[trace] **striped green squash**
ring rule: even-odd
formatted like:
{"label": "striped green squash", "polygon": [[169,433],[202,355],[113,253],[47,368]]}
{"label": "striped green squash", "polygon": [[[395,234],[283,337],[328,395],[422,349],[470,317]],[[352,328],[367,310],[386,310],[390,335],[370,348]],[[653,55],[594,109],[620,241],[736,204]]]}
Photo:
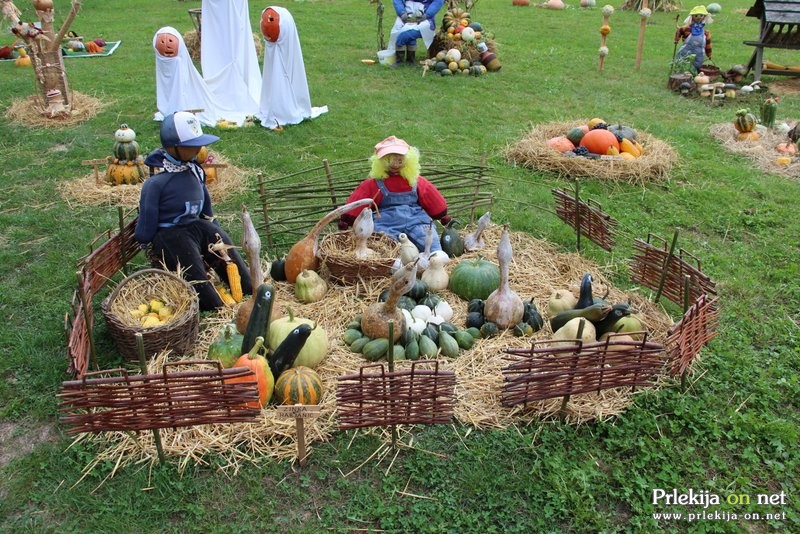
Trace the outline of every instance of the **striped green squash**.
{"label": "striped green squash", "polygon": [[743,133],[754,131],[756,126],[756,118],[754,114],[750,113],[749,109],[741,109],[736,112],[736,118],[734,124],[735,127],[738,132]]}
{"label": "striped green squash", "polygon": [[321,378],[313,369],[303,366],[299,366],[288,369],[281,374],[275,383],[273,395],[278,404],[292,405],[296,404],[313,405],[319,404],[323,391],[323,386]]}
{"label": "striped green squash", "polygon": [[140,153],[140,149],[139,144],[135,141],[128,141],[124,142],[116,141],[113,148],[114,157],[121,162],[132,161],[136,160]]}

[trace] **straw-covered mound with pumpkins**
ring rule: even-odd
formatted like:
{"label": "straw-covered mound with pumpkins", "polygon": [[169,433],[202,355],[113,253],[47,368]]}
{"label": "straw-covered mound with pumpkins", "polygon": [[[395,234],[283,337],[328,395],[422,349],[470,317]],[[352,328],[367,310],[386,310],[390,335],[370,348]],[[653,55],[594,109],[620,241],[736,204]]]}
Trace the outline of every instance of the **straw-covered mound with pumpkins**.
{"label": "straw-covered mound with pumpkins", "polygon": [[[219,360],[224,367],[247,366],[257,371],[261,415],[255,422],[205,425],[161,431],[165,452],[199,462],[206,453],[219,453],[235,471],[242,462],[256,462],[268,457],[295,458],[294,423],[278,416],[278,404],[317,404],[321,415],[306,421],[305,438],[309,444],[328,440],[337,427],[336,387],[339,377],[359,372],[362,366],[392,362],[397,370],[428,359],[456,376],[454,416],[459,423],[478,428],[503,428],[558,414],[575,424],[618,415],[633,399],[629,387],[573,395],[565,406],[559,397],[512,407],[503,406],[500,399],[504,379],[501,371],[510,361],[505,349],[530,347],[533,341],[556,340],[562,344],[589,343],[615,332],[621,341],[646,333],[651,341],[663,342],[673,321],[656,305],[637,293],[624,293],[609,284],[600,267],[575,254],[559,252],[546,242],[492,223],[488,211],[476,223],[463,230],[441,228],[442,251],[419,250],[401,237],[397,247],[372,249],[376,236],[358,219],[351,230],[320,235],[320,224],[283,257],[269,262],[260,255],[255,229],[245,233],[243,248],[249,258],[255,282],[254,295],[203,320],[194,353],[178,356],[164,351],[148,364],[155,373],[166,360],[208,358]],[[104,442],[93,464],[109,460],[120,464],[153,459],[152,448],[143,444],[152,438],[143,434],[135,440],[122,431],[80,437]],[[338,254],[351,256],[351,277],[330,278],[327,262],[315,254],[330,242],[337,242]]]}

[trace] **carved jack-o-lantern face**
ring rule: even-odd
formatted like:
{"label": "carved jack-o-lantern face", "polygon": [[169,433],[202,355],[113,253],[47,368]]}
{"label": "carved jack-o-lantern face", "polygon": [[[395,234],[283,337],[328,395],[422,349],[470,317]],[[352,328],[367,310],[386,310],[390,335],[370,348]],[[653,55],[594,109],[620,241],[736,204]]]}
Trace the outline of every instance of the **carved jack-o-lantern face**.
{"label": "carved jack-o-lantern face", "polygon": [[179,41],[177,37],[168,33],[159,33],[156,37],[155,47],[157,51],[161,56],[170,58],[178,56],[179,45]]}
{"label": "carved jack-o-lantern face", "polygon": [[268,8],[262,13],[261,20],[261,32],[268,42],[277,42],[280,34],[280,15],[273,8]]}

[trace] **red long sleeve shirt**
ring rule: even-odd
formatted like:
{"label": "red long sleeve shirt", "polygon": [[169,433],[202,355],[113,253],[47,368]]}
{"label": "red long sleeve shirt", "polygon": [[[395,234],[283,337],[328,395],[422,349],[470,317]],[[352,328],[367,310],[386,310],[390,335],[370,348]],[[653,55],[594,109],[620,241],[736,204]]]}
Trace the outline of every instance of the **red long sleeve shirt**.
{"label": "red long sleeve shirt", "polygon": [[[432,219],[440,219],[447,214],[447,203],[444,197],[434,185],[424,177],[418,176],[416,184],[419,204]],[[379,207],[383,196],[378,187],[376,179],[369,178],[365,180],[352,192],[347,201],[351,202],[366,198],[373,199]],[[408,192],[412,189],[405,178],[399,175],[391,175],[383,180],[385,187],[391,192]],[[342,215],[341,220],[349,226],[353,223],[362,209],[357,209]]]}

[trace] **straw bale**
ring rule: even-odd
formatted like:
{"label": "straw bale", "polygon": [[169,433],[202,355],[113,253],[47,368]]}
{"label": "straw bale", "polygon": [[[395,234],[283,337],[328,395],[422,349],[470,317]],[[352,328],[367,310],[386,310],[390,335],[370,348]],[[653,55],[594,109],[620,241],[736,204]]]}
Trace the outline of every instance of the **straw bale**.
{"label": "straw bale", "polygon": [[581,119],[569,122],[559,122],[533,126],[530,132],[505,149],[505,157],[510,162],[528,168],[555,173],[561,177],[587,177],[604,180],[623,181],[634,184],[640,184],[668,179],[672,168],[678,158],[677,153],[670,145],[643,131],[637,129],[637,139],[645,149],[645,154],[633,160],[615,159],[590,159],[582,157],[569,157],[548,146],[546,141],[553,137],[565,135],[573,127],[588,122]]}
{"label": "straw bale", "polygon": [[[93,172],[69,181],[59,183],[57,186],[62,196],[69,205],[99,206],[104,205],[119,206],[131,208],[138,207],[141,188],[141,184],[130,184],[112,185],[104,181],[105,170],[101,168],[99,181],[96,180]],[[215,151],[213,155],[215,163],[226,164],[227,168],[217,168],[217,179],[207,186],[213,202],[222,202],[231,195],[245,191],[247,187],[247,177],[256,172],[232,165],[225,156]]]}
{"label": "straw bale", "polygon": [[800,159],[797,155],[791,156],[791,163],[787,165],[782,165],[776,162],[777,157],[782,156],[775,148],[779,143],[790,142],[787,135],[776,130],[759,127],[757,131],[760,135],[760,139],[755,141],[737,141],[735,137],[737,133],[732,121],[727,123],[715,124],[710,129],[711,135],[722,144],[726,150],[746,157],[753,161],[757,168],[762,171],[777,174],[788,177],[796,178],[800,172]]}
{"label": "straw bale", "polygon": [[[493,338],[477,340],[472,350],[462,351],[456,359],[441,359],[442,369],[456,372],[454,420],[470,428],[493,429],[528,426],[560,413],[562,398],[552,399],[526,407],[504,408],[500,402],[503,379],[501,370],[512,358],[502,350],[511,347],[528,348],[532,340],[548,340],[552,333],[548,325],[532,337],[520,338],[507,331]],[[533,299],[543,316],[547,320],[547,300],[555,289],[569,288],[577,295],[582,274],[589,272],[594,276],[596,294],[601,295],[608,291],[608,301],[629,301],[639,311],[652,341],[663,343],[672,321],[660,306],[635,293],[626,293],[612,286],[600,266],[573,253],[558,252],[547,242],[513,231],[510,236],[514,254],[509,285],[525,300]],[[335,402],[337,377],[355,372],[367,362],[358,354],[352,353],[341,339],[345,326],[388,286],[388,279],[375,278],[346,286],[332,286],[323,303],[300,304],[293,296],[293,286],[285,282],[273,282],[276,295],[274,307],[282,315],[290,306],[295,315],[312,319],[327,331],[330,341],[330,353],[317,369],[325,386],[320,417],[306,420],[306,440],[309,445],[328,441],[337,427]],[[271,459],[295,460],[296,452],[294,421],[278,419],[275,407],[267,406],[256,423],[239,423],[161,430],[161,438],[168,455],[182,457],[182,462],[204,464],[204,455],[214,452],[222,457],[225,471],[235,473],[244,463],[256,463]],[[157,461],[151,433],[138,433],[136,441],[123,432],[109,432],[77,439],[91,439],[98,445],[98,455],[86,472],[105,461],[120,465]],[[574,395],[567,404],[565,421],[571,425],[612,418],[631,404],[634,395],[626,388]],[[179,358],[171,354],[160,354],[150,362],[149,372],[159,372],[165,360],[204,358],[208,347],[225,324],[234,320],[235,309],[224,309],[203,319],[195,352]],[[459,258],[481,256],[494,260],[501,227],[495,226],[485,232],[486,247]],[[441,291],[454,310],[453,323],[464,325],[467,303],[448,291]],[[382,433],[385,429],[361,429],[361,433]],[[411,362],[399,361],[396,368],[408,366]],[[451,261],[447,268],[451,270],[458,261]]]}
{"label": "straw bale", "polygon": [[14,100],[6,111],[5,116],[8,120],[26,128],[35,127],[42,127],[46,128],[72,126],[93,118],[106,106],[113,103],[110,99],[100,99],[77,92],[72,92],[72,108],[69,115],[60,115],[52,118],[43,114],[44,107],[40,95],[36,94],[23,98]]}

